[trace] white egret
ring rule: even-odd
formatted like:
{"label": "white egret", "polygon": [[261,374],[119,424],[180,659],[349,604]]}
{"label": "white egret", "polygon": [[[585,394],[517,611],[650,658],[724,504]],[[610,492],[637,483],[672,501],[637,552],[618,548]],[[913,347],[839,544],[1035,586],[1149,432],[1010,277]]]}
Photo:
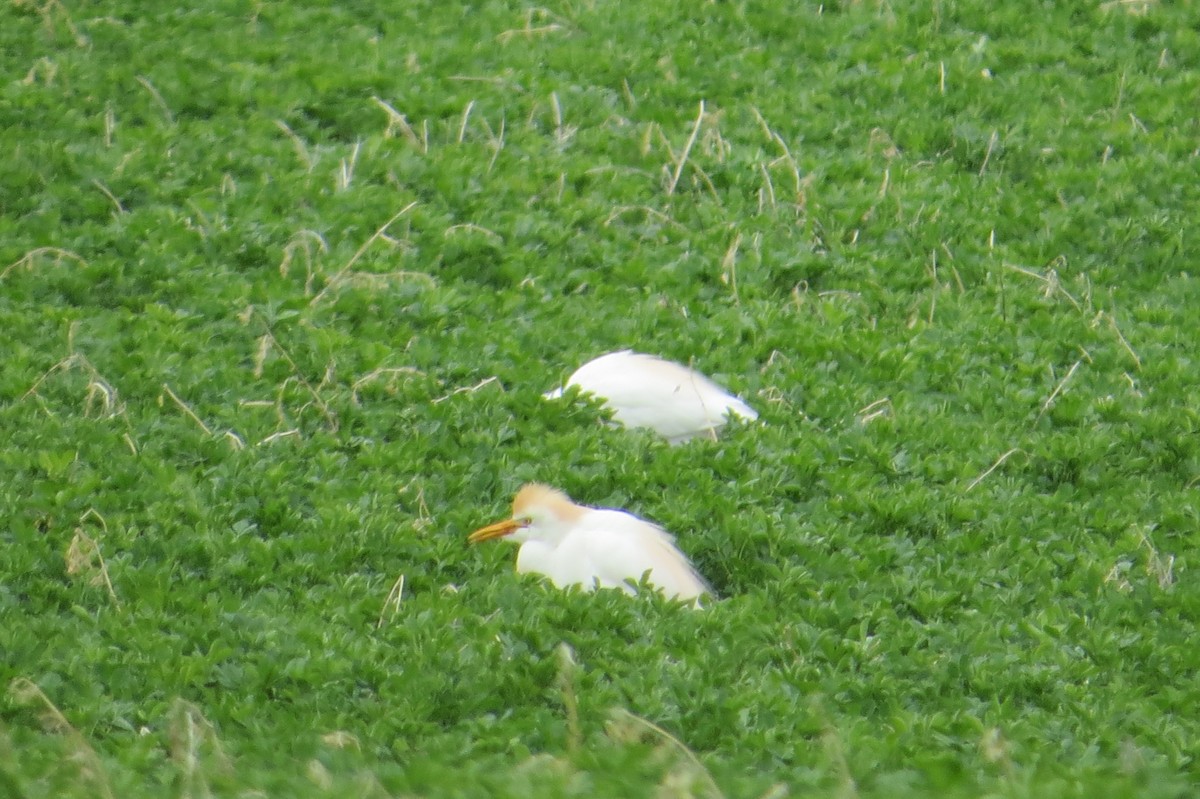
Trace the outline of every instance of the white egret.
{"label": "white egret", "polygon": [[[612,411],[614,420],[627,426],[650,428],[677,445],[703,433],[715,437],[716,431],[725,424],[728,414],[752,421],[759,415],[744,402],[695,370],[674,362],[629,350],[623,350],[603,355],[583,365],[570,376],[567,383],[597,397]],[[562,397],[562,388],[546,393],[548,400]]]}
{"label": "white egret", "polygon": [[711,594],[712,590],[675,545],[672,537],[660,527],[621,510],[592,508],[575,504],[562,492],[542,484],[527,484],[515,496],[512,518],[489,525],[473,532],[468,540],[473,543],[504,537],[520,545],[516,567],[519,573],[537,573],[548,577],[559,588],[577,585],[589,591],[596,587],[621,589],[632,595],[635,591],[628,581],[638,582],[645,575],[649,584],[661,590],[667,597],[696,602],[702,594]]}

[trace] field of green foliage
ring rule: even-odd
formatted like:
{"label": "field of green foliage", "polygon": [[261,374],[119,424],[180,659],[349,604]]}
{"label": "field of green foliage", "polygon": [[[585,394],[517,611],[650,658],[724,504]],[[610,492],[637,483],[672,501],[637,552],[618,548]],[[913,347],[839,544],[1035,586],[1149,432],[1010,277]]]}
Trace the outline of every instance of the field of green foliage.
{"label": "field of green foliage", "polygon": [[[845,2],[618,0],[407,2],[0,0],[0,795],[7,797],[875,797],[1185,797],[1200,789],[1200,531],[1200,274],[1200,10],[1191,2]],[[558,590],[513,571],[513,547],[465,544],[469,531],[505,515],[515,489],[531,479],[556,485],[587,505],[625,508],[668,528],[722,598],[701,612],[656,597]],[[762,421],[672,448],[646,432],[612,428],[595,402],[546,402],[541,396],[587,359],[626,346],[696,365],[755,406]]]}

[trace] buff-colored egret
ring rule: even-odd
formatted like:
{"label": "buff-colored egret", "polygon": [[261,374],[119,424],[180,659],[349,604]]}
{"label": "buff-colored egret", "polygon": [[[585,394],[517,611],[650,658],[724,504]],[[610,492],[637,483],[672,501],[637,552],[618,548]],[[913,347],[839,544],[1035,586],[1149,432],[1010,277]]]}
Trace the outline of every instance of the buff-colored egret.
{"label": "buff-colored egret", "polygon": [[541,484],[528,484],[518,492],[513,503],[512,517],[477,530],[467,539],[473,543],[504,537],[520,545],[516,566],[517,572],[542,574],[561,588],[577,585],[589,591],[596,587],[620,589],[631,594],[636,593],[633,584],[645,577],[648,583],[670,598],[696,602],[702,594],[712,594],[709,586],[675,545],[672,537],[660,527],[621,510],[592,508],[576,504],[563,492]]}
{"label": "buff-colored egret", "polygon": [[[622,350],[600,356],[580,367],[568,379],[566,386],[577,386],[581,392],[593,395],[611,410],[614,420],[629,427],[651,428],[675,445],[704,434],[713,438],[730,415],[751,421],[758,419],[758,414],[744,402],[698,372],[678,363],[629,350]],[[548,399],[560,398],[564,391],[560,388],[545,394]]]}

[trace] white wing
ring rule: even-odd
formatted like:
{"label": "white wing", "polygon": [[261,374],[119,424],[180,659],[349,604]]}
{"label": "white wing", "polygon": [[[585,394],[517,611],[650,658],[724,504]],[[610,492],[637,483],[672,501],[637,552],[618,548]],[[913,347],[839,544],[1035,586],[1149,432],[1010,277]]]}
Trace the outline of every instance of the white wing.
{"label": "white wing", "polygon": [[648,427],[676,443],[723,426],[728,413],[750,420],[757,419],[758,414],[741,400],[727,392],[705,376],[682,365],[649,355],[624,350],[600,356],[579,368],[567,382],[602,399],[612,411],[616,420],[630,427]]}
{"label": "white wing", "polygon": [[685,557],[674,545],[672,537],[659,527],[622,511],[612,510],[591,510],[580,522],[578,527],[554,550],[559,572],[568,578],[567,584],[580,584],[590,588],[594,581],[602,587],[615,587],[633,593],[627,581],[639,582],[648,571],[648,581],[667,596],[685,600],[693,600],[712,590]]}

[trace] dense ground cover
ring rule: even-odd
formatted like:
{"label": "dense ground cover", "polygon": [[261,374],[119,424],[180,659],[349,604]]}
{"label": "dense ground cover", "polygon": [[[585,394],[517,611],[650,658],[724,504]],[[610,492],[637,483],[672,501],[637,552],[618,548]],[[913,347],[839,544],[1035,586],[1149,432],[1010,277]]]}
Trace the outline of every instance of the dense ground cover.
{"label": "dense ground cover", "polygon": [[[1181,796],[1196,790],[1200,744],[1196,674],[1199,282],[1193,274],[1200,192],[1200,19],[1191,3],[560,3],[277,3],[219,0],[190,4],[6,0],[0,9],[0,661],[0,792],[15,796],[406,796]],[[465,534],[502,513],[518,485],[532,478],[559,485],[582,503],[625,507],[667,526],[723,597],[702,613],[649,597],[558,592],[512,573],[510,548],[466,548]],[[672,449],[644,433],[608,429],[594,405],[545,403],[539,396],[587,358],[626,345],[697,364],[756,405],[764,423]]]}

